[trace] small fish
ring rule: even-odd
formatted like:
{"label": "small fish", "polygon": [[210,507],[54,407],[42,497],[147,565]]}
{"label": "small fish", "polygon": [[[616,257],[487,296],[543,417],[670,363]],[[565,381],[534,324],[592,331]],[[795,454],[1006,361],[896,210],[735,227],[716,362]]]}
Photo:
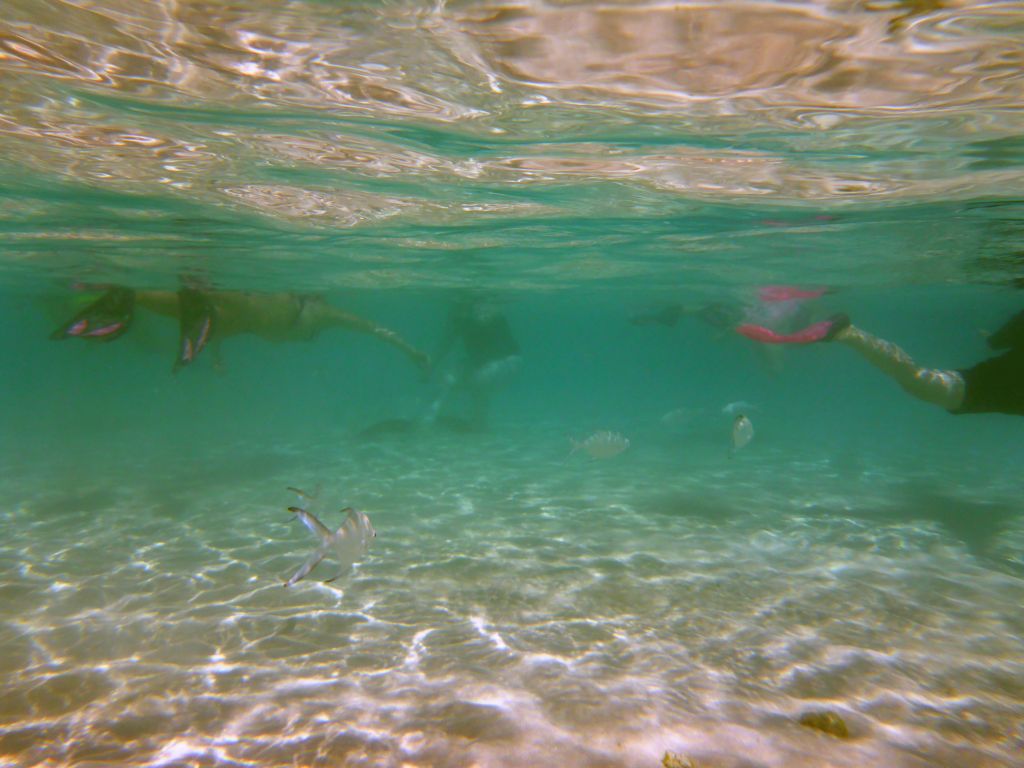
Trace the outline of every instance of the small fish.
{"label": "small fish", "polygon": [[341,511],[346,514],[346,521],[333,533],[308,509],[316,498],[296,488],[288,488],[299,496],[301,506],[288,507],[318,539],[318,545],[305,562],[288,580],[284,586],[290,587],[308,575],[328,554],[333,552],[340,565],[339,573],[324,583],[330,583],[346,573],[353,563],[361,559],[366,553],[376,533],[367,515],[350,507]]}
{"label": "small fish", "polygon": [[581,441],[572,440],[573,447],[570,455],[581,449],[594,459],[604,459],[613,457],[625,451],[630,446],[630,441],[619,433],[608,431],[598,431]]}
{"label": "small fish", "polygon": [[749,444],[754,435],[754,429],[751,421],[745,414],[738,414],[734,419],[732,431],[732,445],[729,454],[730,458],[739,450]]}

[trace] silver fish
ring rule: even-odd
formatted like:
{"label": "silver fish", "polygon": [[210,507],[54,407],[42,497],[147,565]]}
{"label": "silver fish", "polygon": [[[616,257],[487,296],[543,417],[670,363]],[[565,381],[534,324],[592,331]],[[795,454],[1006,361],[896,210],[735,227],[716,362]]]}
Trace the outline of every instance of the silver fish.
{"label": "silver fish", "polygon": [[749,444],[754,435],[754,429],[751,421],[745,414],[738,414],[734,419],[732,431],[732,446],[730,452],[730,457],[737,451]]}
{"label": "silver fish", "polygon": [[572,440],[573,448],[570,455],[579,450],[584,451],[593,458],[598,459],[611,458],[625,451],[630,446],[630,441],[619,433],[608,431],[598,431],[581,441]]}
{"label": "silver fish", "polygon": [[352,565],[364,556],[376,535],[367,514],[350,507],[341,511],[346,514],[346,519],[334,533],[324,525],[309,508],[316,498],[296,488],[288,488],[299,495],[301,506],[293,506],[288,509],[317,537],[318,545],[305,562],[285,583],[285,587],[290,587],[308,575],[328,554],[333,553],[339,562],[340,569],[336,575],[324,583],[330,583],[346,573]]}

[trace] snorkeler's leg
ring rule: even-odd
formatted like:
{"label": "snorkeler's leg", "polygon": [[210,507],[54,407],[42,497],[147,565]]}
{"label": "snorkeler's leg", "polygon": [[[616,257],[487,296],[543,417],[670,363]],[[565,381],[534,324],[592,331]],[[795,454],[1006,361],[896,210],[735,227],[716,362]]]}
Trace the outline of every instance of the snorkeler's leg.
{"label": "snorkeler's leg", "polygon": [[362,317],[344,311],[332,306],[321,299],[308,299],[298,320],[312,335],[331,327],[338,327],[372,336],[400,350],[424,373],[429,372],[430,366],[429,356],[412,346],[394,331],[379,325]]}
{"label": "snorkeler's leg", "polygon": [[178,318],[179,314],[179,304],[178,293],[173,291],[160,291],[144,290],[135,292],[137,305],[162,316]]}
{"label": "snorkeler's leg", "polygon": [[213,327],[214,313],[212,303],[204,293],[194,288],[186,287],[178,291],[180,338],[178,354],[173,367],[175,372],[182,367],[191,363],[207,344]]}
{"label": "snorkeler's leg", "polygon": [[51,334],[51,339],[60,340],[73,337],[103,341],[111,341],[126,332],[133,319],[136,300],[135,292],[128,288],[115,286],[110,288],[99,298],[77,313],[74,317]]}
{"label": "snorkeler's leg", "polygon": [[852,325],[848,325],[833,335],[832,340],[855,350],[866,360],[894,380],[908,393],[918,399],[941,407],[949,411],[955,411],[963,405],[965,394],[964,379],[958,371],[925,368],[918,365],[903,349],[892,343],[876,337]]}

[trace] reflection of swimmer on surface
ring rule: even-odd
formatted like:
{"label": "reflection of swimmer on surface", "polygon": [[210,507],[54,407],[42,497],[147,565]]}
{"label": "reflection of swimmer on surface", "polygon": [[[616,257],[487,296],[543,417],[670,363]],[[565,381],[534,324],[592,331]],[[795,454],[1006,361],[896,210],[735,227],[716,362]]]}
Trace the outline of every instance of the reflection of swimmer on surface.
{"label": "reflection of swimmer on surface", "polygon": [[478,429],[486,426],[491,398],[496,391],[508,383],[521,366],[522,360],[520,346],[512,334],[507,318],[493,302],[474,296],[467,296],[459,299],[450,311],[435,359],[439,363],[460,343],[462,352],[455,374],[450,377],[441,396],[433,403],[428,419],[439,417],[442,408],[449,406],[452,396],[462,396],[466,401],[467,421]]}
{"label": "reflection of swimmer on surface", "polygon": [[837,315],[828,320],[813,324],[792,334],[778,334],[767,328],[754,325],[741,326],[737,331],[749,338],[768,344],[812,343],[822,341],[834,341],[854,349],[866,360],[894,380],[908,393],[918,399],[938,406],[954,414],[979,413],[996,413],[1024,415],[1024,311],[1020,311],[988,338],[988,345],[995,350],[1007,350],[966,369],[958,370],[929,369],[919,366],[904,350],[892,343],[876,337],[852,325],[846,315]]}
{"label": "reflection of swimmer on surface", "polygon": [[178,318],[182,335],[174,370],[191,363],[210,341],[215,345],[215,358],[219,361],[219,341],[226,337],[248,333],[273,341],[305,341],[314,339],[321,331],[336,327],[370,335],[397,348],[425,372],[429,366],[429,358],[406,342],[396,333],[373,322],[330,305],[320,297],[290,293],[259,293],[205,290],[186,286],[177,292],[137,290],[115,286],[82,310],[52,334],[51,338],[62,339],[73,337],[109,341],[117,338],[127,331],[133,321],[135,307],[142,307],[160,315]]}
{"label": "reflection of swimmer on surface", "polygon": [[[701,305],[674,304],[655,312],[632,315],[629,321],[635,325],[658,324],[673,328],[682,317],[695,317],[716,330],[716,338],[733,333],[740,325],[751,324],[766,327],[782,334],[789,333],[809,324],[813,315],[810,302],[827,293],[827,289],[802,289],[789,286],[772,285],[759,288],[755,301],[731,304],[720,302]],[[780,373],[783,363],[779,348],[762,346],[755,348],[760,359],[770,373]]]}

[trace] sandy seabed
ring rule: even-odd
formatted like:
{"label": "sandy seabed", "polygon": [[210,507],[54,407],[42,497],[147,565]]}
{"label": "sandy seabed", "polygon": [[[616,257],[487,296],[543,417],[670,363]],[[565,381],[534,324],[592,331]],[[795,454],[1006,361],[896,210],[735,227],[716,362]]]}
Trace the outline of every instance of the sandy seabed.
{"label": "sandy seabed", "polygon": [[[652,766],[669,750],[704,768],[1004,767],[1024,765],[1024,581],[1017,574],[1024,534],[1013,477],[972,487],[933,467],[911,479],[865,460],[852,470],[765,450],[686,461],[636,440],[629,452],[602,462],[567,453],[564,435],[506,431],[487,436],[413,435],[360,443],[342,440],[255,452],[243,444],[183,460],[127,458],[113,471],[63,486],[53,474],[5,473],[0,550],[0,763],[15,766]],[[338,509],[351,504],[367,511],[379,535],[367,559],[335,583],[329,561],[293,589],[281,586],[314,544],[307,530],[289,519],[287,486],[319,486],[327,525],[340,525]],[[800,715],[823,708],[841,715],[851,735],[843,740],[800,725]],[[997,526],[954,524],[967,516],[1000,518]]]}

